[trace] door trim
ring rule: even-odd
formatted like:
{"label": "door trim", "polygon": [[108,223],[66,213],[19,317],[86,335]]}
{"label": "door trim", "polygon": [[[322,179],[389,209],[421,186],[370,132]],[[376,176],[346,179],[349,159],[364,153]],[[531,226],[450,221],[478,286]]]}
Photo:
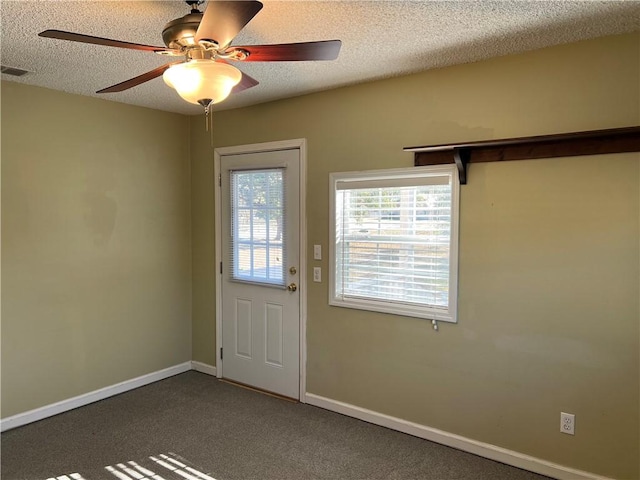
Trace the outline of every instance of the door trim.
{"label": "door trim", "polygon": [[221,190],[218,179],[221,171],[221,157],[223,156],[284,150],[298,149],[300,153],[300,169],[299,188],[300,198],[299,221],[299,254],[300,258],[299,269],[300,300],[299,310],[300,331],[299,380],[299,401],[305,404],[307,351],[306,338],[307,308],[307,284],[306,221],[306,169],[307,161],[306,142],[305,138],[217,148],[214,151],[214,194],[215,262],[213,266],[216,273],[215,299],[216,303],[215,311],[216,321],[216,377],[223,378],[223,359],[219,357],[222,346],[222,278],[219,267],[221,260],[222,242],[221,203],[222,205]]}

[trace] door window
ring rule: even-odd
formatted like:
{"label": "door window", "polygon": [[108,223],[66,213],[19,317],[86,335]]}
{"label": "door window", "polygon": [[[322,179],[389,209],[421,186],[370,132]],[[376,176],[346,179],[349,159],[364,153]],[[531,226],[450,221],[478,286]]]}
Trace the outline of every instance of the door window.
{"label": "door window", "polygon": [[284,207],[285,203],[285,168],[280,168],[255,170],[238,170],[230,172],[231,196],[231,266],[231,279],[237,281],[284,286],[286,277],[284,259],[286,255],[284,238],[286,238]]}

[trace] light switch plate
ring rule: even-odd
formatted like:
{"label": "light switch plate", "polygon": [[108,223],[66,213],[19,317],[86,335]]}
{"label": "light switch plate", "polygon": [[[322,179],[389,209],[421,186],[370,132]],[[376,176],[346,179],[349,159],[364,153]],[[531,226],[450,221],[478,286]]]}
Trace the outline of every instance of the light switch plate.
{"label": "light switch plate", "polygon": [[313,256],[314,254],[314,260],[321,260],[322,258],[322,250],[321,245],[315,244],[314,247]]}

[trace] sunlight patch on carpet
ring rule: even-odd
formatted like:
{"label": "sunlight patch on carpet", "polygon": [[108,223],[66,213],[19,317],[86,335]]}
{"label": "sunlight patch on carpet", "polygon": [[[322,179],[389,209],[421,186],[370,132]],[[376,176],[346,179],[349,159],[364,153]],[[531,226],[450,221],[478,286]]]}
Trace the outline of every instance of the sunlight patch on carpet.
{"label": "sunlight patch on carpet", "polygon": [[102,477],[86,477],[77,472],[48,478],[45,480],[99,480],[116,478],[120,480],[213,480],[216,479],[204,472],[193,464],[182,457],[170,452],[167,454],[162,454],[151,456],[141,462],[129,461],[105,466],[104,469],[109,475]]}

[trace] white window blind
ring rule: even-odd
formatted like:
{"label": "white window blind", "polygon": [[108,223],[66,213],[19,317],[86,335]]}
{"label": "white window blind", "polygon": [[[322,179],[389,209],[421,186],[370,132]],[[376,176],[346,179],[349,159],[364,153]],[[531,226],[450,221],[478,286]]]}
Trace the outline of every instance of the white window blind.
{"label": "white window blind", "polygon": [[284,286],[286,278],[284,268],[286,228],[284,211],[285,199],[285,168],[256,170],[239,170],[230,172],[231,198],[231,216],[230,263],[231,267],[231,280],[280,286]]}
{"label": "white window blind", "polygon": [[448,165],[420,169],[332,174],[332,189],[333,239],[330,304],[455,322],[455,307],[457,300],[457,178],[454,170]]}

